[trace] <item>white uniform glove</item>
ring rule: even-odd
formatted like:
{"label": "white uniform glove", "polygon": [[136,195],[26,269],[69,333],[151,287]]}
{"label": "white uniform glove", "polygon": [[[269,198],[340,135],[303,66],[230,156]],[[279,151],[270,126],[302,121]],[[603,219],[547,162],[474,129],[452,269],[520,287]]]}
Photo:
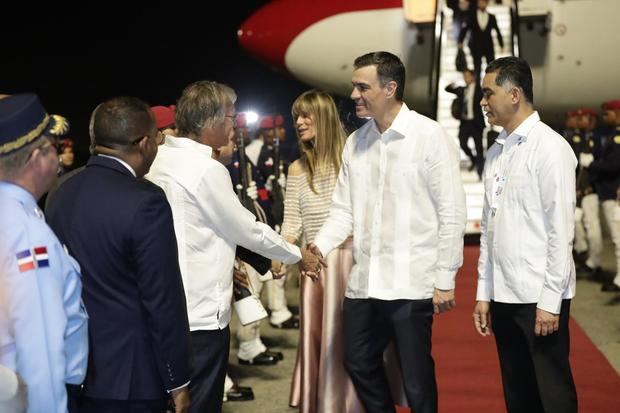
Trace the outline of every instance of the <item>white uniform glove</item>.
{"label": "white uniform glove", "polygon": [[278,182],[281,188],[286,188],[286,178],[284,174],[285,173],[281,173],[278,179]]}
{"label": "white uniform glove", "polygon": [[272,183],[275,178],[275,176],[270,174],[265,183],[265,187],[267,190],[267,191],[271,192],[273,191],[273,187]]}
{"label": "white uniform glove", "polygon": [[246,190],[248,197],[249,197],[253,200],[257,200],[258,196],[257,190],[256,183],[255,181],[251,181],[249,184],[247,189]]}
{"label": "white uniform glove", "polygon": [[590,166],[594,160],[594,158],[592,154],[588,153],[580,153],[579,157],[579,161],[582,166],[586,168]]}

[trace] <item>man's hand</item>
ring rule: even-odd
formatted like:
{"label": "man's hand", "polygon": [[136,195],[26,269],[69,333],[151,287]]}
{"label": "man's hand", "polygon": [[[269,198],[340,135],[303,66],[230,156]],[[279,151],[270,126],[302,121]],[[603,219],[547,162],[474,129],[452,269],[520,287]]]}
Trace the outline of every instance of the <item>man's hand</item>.
{"label": "man's hand", "polygon": [[238,294],[240,293],[238,286],[244,287],[248,289],[250,289],[249,281],[247,277],[247,274],[238,269],[234,268],[233,269],[233,284],[234,292]]}
{"label": "man's hand", "polygon": [[559,327],[559,319],[560,315],[547,312],[547,311],[537,308],[536,310],[535,333],[536,336],[546,336],[558,331]]}
{"label": "man's hand", "polygon": [[323,258],[322,254],[316,245],[309,243],[306,247],[301,249],[302,259],[299,264],[301,274],[309,277],[314,281],[318,280],[318,277],[322,269],[327,267],[326,263]]}
{"label": "man's hand", "polygon": [[175,413],[187,413],[191,404],[189,390],[189,386],[185,386],[185,387],[172,391],[171,395],[172,397],[175,408]]}
{"label": "man's hand", "polygon": [[286,275],[287,271],[287,267],[283,263],[279,261],[273,260],[272,263],[271,271],[273,275],[273,279],[278,279],[282,278]]}
{"label": "man's hand", "polygon": [[432,299],[434,311],[435,314],[446,312],[456,307],[454,289],[448,290],[442,290],[435,288]]}
{"label": "man's hand", "polygon": [[486,301],[477,301],[474,311],[473,315],[474,325],[478,333],[482,336],[488,336],[492,334],[491,325],[491,319],[489,310],[490,308],[490,303]]}

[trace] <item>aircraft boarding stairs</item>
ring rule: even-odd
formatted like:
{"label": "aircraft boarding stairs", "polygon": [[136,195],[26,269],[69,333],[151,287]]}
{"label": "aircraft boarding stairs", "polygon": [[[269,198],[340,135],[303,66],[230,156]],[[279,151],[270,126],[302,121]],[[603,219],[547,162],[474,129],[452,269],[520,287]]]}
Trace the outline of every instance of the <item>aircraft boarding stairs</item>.
{"label": "aircraft boarding stairs", "polygon": [[[450,107],[456,95],[445,91],[445,87],[454,81],[459,85],[464,85],[462,74],[456,71],[455,64],[457,45],[452,33],[452,10],[443,5],[443,26],[441,43],[440,70],[438,82],[437,113],[437,120],[444,128],[449,136],[454,137],[458,145],[458,136],[459,120],[452,117]],[[484,188],[475,170],[469,171],[470,163],[469,159],[461,149],[461,173],[466,196],[467,214],[467,221],[466,234],[478,234],[480,230],[480,221],[482,212],[484,193]],[[511,22],[509,1],[504,0],[502,5],[497,5],[491,0],[487,10],[496,16],[499,28],[502,34],[505,47],[503,53],[496,41],[495,57],[500,57],[508,55],[507,51],[510,50]],[[473,69],[473,63],[467,47],[467,38],[464,42],[464,50],[467,57],[468,67]],[[483,136],[483,144],[486,153],[486,134],[489,129],[488,123]],[[469,139],[469,147],[475,152],[473,139]],[[483,71],[486,64],[483,59]]]}

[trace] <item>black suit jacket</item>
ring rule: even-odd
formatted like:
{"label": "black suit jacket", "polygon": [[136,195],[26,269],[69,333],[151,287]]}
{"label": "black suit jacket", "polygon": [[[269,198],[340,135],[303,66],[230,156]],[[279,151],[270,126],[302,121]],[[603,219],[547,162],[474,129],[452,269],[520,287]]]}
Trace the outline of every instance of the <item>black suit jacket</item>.
{"label": "black suit jacket", "polygon": [[466,36],[467,32],[471,32],[468,46],[472,55],[481,55],[486,54],[486,52],[494,50],[492,35],[492,30],[496,31],[499,44],[503,48],[504,43],[499,29],[495,15],[488,13],[489,17],[485,30],[482,30],[478,24],[477,13],[473,12],[469,17],[459,36],[458,43],[463,43]]}
{"label": "black suit jacket", "polygon": [[[476,80],[474,80],[475,84],[474,94],[473,111],[474,117],[473,119],[476,126],[481,129],[485,128],[485,123],[480,102],[482,99],[482,90],[479,84]],[[465,86],[454,86],[452,83],[445,88],[447,92],[456,94],[462,101],[464,105],[465,92],[466,88]]]}
{"label": "black suit jacket", "polygon": [[189,330],[185,296],[177,256],[177,246],[170,207],[163,191],[155,185],[143,179],[136,179],[124,166],[114,159],[96,156],[90,158],[86,168],[65,180],[52,196],[47,209],[48,223],[82,266],[83,298],[89,317],[90,354],[85,389],[86,397],[122,400],[157,399],[166,397],[166,390],[177,388],[189,381]]}

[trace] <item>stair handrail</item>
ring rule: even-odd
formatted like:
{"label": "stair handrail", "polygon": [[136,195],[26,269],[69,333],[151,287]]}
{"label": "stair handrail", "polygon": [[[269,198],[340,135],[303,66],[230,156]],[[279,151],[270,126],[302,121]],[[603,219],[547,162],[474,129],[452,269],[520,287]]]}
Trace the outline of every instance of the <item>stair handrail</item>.
{"label": "stair handrail", "polygon": [[430,74],[429,79],[429,92],[431,99],[432,118],[437,119],[438,109],[439,79],[441,71],[441,53],[444,17],[443,7],[445,0],[436,0],[436,6],[435,21]]}
{"label": "stair handrail", "polygon": [[517,57],[520,55],[521,45],[521,41],[519,33],[520,25],[519,9],[518,4],[519,0],[513,0],[511,4],[510,12],[511,36],[511,41],[510,46],[512,55]]}

